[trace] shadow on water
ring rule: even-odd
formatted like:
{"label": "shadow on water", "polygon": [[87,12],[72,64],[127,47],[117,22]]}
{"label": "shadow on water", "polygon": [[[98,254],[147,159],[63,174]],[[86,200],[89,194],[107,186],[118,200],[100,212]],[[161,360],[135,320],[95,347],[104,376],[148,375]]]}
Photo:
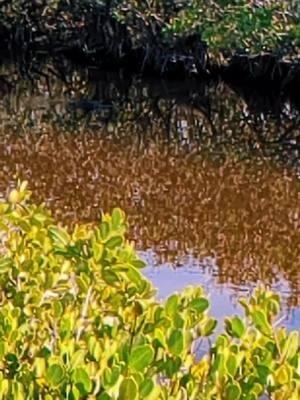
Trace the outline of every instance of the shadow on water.
{"label": "shadow on water", "polygon": [[70,225],[80,221],[98,221],[102,209],[108,211],[115,206],[121,206],[128,215],[130,226],[129,236],[136,241],[137,247],[149,264],[146,273],[160,289],[160,295],[164,297],[174,290],[180,290],[183,284],[201,283],[211,295],[213,310],[217,316],[239,311],[233,305],[238,294],[249,293],[258,282],[271,286],[284,296],[290,326],[299,326],[300,284],[300,242],[299,238],[300,214],[300,150],[299,111],[296,105],[286,94],[253,92],[250,88],[230,87],[222,82],[216,83],[148,81],[135,78],[113,77],[101,71],[72,69],[69,65],[45,64],[22,80],[18,71],[13,65],[3,66],[0,72],[1,86],[0,112],[1,118],[0,151],[0,190],[3,196],[7,188],[14,185],[17,177],[29,180],[36,201],[45,201],[59,219]]}

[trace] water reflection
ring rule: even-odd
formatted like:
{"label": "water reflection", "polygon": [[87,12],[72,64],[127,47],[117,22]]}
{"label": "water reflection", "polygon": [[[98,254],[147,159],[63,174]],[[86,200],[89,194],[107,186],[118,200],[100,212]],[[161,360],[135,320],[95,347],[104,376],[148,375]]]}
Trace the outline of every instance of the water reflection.
{"label": "water reflection", "polygon": [[[128,215],[131,228],[130,237],[136,240],[138,249],[155,255],[148,260],[151,265],[165,264],[186,269],[192,258],[194,270],[205,271],[212,280],[210,290],[217,296],[219,288],[231,288],[234,292],[260,282],[268,283],[285,294],[287,306],[298,305],[300,298],[300,251],[299,228],[300,203],[298,111],[288,99],[281,99],[280,114],[276,114],[273,106],[254,110],[248,93],[239,93],[223,84],[171,83],[118,79],[105,84],[103,75],[96,76],[94,71],[70,71],[65,79],[58,79],[59,73],[54,66],[47,66],[47,74],[35,76],[33,80],[20,80],[17,71],[1,71],[8,84],[0,100],[2,131],[0,138],[0,191],[4,194],[7,187],[13,186],[17,176],[29,180],[36,200],[47,202],[58,218],[69,224],[80,221],[96,221],[101,209],[110,210],[115,206],[121,206]],[[216,260],[217,269],[202,263],[207,256]]]}
{"label": "water reflection", "polygon": [[[219,283],[217,277],[212,276],[210,271],[211,261],[213,261],[215,271],[217,267],[213,260],[205,259],[201,263],[203,268],[199,268],[199,260],[190,260],[190,263],[181,268],[174,269],[171,265],[165,264],[159,266],[159,268],[152,266],[147,267],[144,273],[153,283],[158,290],[157,297],[162,300],[166,298],[174,292],[181,292],[186,286],[195,285],[203,287],[208,295],[210,302],[210,314],[218,319],[218,325],[216,333],[222,333],[224,318],[229,315],[238,315],[245,316],[244,311],[238,300],[241,296],[249,298],[256,285],[244,285],[235,286]],[[282,308],[278,320],[284,323],[288,329],[297,329],[300,325],[300,312],[299,308],[295,308],[291,309],[289,302],[289,296],[290,290],[288,282],[281,278],[279,284],[274,284],[269,287],[273,290],[280,292],[282,297]],[[149,252],[141,252],[141,256],[151,265],[151,259],[149,259]]]}

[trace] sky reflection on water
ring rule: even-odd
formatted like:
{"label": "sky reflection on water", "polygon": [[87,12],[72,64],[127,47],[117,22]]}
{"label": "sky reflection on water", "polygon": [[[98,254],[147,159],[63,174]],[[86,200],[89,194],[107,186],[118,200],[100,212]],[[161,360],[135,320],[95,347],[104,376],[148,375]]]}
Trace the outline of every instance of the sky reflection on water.
{"label": "sky reflection on water", "polygon": [[[148,265],[143,271],[144,275],[151,280],[154,286],[157,290],[157,298],[163,300],[175,292],[181,292],[186,286],[201,286],[205,291],[210,301],[210,314],[219,320],[218,325],[217,332],[221,332],[224,319],[226,316],[239,315],[244,315],[243,310],[238,301],[239,297],[243,296],[248,298],[255,286],[251,287],[247,286],[243,287],[231,287],[224,284],[220,284],[216,281],[217,271],[218,267],[215,260],[211,258],[204,259],[202,263],[202,268],[199,268],[199,260],[194,260],[191,256],[188,262],[183,267],[174,269],[171,265],[166,264],[157,266],[153,266],[155,263],[153,259],[156,255],[149,251],[140,253],[141,258],[145,260]],[[280,322],[290,329],[299,329],[300,323],[300,308],[287,308],[287,300],[290,292],[289,283],[282,279],[276,284],[270,287],[275,291],[280,291],[282,294],[282,309],[279,318]]]}

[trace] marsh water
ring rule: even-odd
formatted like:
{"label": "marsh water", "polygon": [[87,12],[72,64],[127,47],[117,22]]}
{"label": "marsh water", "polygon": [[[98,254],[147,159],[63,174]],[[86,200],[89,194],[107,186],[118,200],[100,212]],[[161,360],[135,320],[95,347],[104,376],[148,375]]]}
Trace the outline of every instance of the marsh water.
{"label": "marsh water", "polygon": [[288,326],[300,328],[300,124],[300,117],[297,100],[278,94],[255,91],[251,88],[238,89],[221,82],[210,83],[166,81],[112,76],[106,73],[90,69],[67,68],[63,70],[52,64],[45,64],[41,69],[25,74],[13,65],[3,65],[0,74],[0,197],[5,195],[18,178],[29,180],[34,200],[46,203],[52,210],[57,219],[70,226],[78,222],[98,221],[101,211],[110,211],[117,205],[126,211],[130,226],[129,237],[134,240],[141,255],[147,262],[145,273],[159,290],[158,296],[164,297],[188,284],[201,284],[209,294],[212,304],[212,313],[221,319],[225,315],[240,312],[237,300],[239,296],[251,293],[254,287],[261,283],[271,287],[283,296],[284,304],[282,315]]}

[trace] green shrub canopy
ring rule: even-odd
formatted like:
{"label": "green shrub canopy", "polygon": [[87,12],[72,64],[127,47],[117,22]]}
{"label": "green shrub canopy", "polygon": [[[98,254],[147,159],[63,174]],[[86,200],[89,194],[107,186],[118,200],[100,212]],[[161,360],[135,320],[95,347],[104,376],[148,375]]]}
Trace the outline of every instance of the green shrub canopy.
{"label": "green shrub canopy", "polygon": [[1,305],[0,310],[0,399],[37,399],[160,400],[201,399],[251,400],[258,399],[264,394],[275,400],[298,400],[300,396],[300,368],[299,331],[287,332],[285,328],[276,328],[276,321],[280,311],[279,296],[262,288],[257,289],[250,300],[240,299],[245,311],[245,318],[234,316],[225,320],[224,332],[215,339],[206,355],[199,358],[197,347],[204,340],[209,341],[218,321],[208,315],[209,302],[201,287],[188,287],[180,294],[174,293],[163,303],[157,302],[152,284],[140,273],[145,264],[137,255],[133,245],[125,237],[127,225],[124,213],[119,209],[114,209],[111,215],[103,214],[99,225],[76,225],[72,232],[55,223],[46,207],[32,204],[26,181],[10,192],[8,200],[0,203],[0,229],[1,245],[0,268]]}

